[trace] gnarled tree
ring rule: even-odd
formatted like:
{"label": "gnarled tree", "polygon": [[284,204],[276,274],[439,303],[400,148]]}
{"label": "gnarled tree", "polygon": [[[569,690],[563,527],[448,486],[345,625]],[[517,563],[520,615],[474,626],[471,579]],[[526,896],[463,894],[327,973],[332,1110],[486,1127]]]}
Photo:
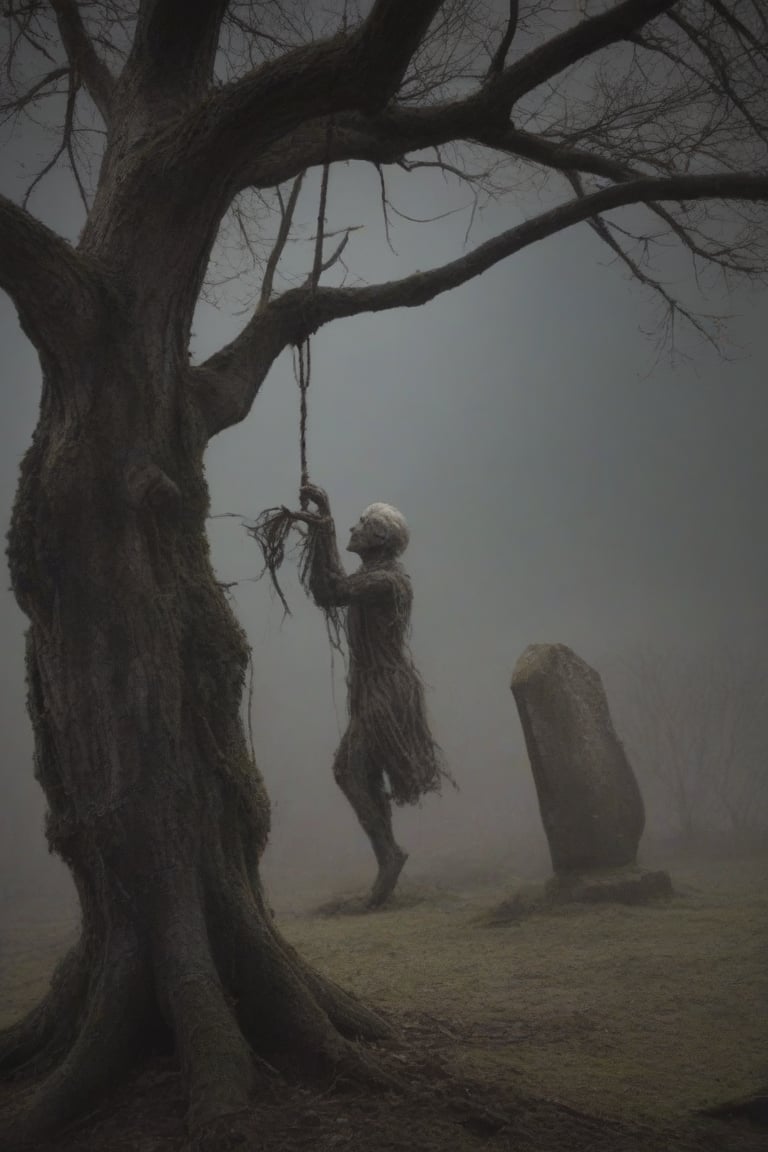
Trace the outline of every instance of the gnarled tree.
{"label": "gnarled tree", "polygon": [[[47,838],[75,876],[82,909],[81,940],[58,971],[45,1002],[0,1039],[2,1069],[35,1068],[42,1079],[8,1140],[13,1149],[72,1118],[159,1034],[173,1039],[189,1090],[191,1132],[213,1146],[248,1107],[256,1053],[307,1072],[361,1064],[364,1058],[351,1040],[382,1035],[375,1016],[314,973],[280,938],[264,906],[257,870],[269,827],[268,799],[243,735],[239,712],[248,645],[212,572],[205,531],[208,502],[202,463],[208,441],[246,417],[277,354],[339,317],[425,303],[545,236],[587,222],[641,281],[678,307],[647,259],[661,230],[680,241],[697,265],[755,277],[767,267],[762,206],[768,198],[766,77],[768,26],[763,0],[585,0],[566,13],[538,0],[511,4],[501,12],[470,0],[375,0],[317,26],[311,6],[288,0],[7,0],[4,116],[24,116],[46,102],[63,116],[59,156],[77,173],[83,126],[100,128],[103,144],[92,201],[80,179],[88,217],[74,247],[19,205],[0,198],[0,284],[14,301],[24,331],[38,352],[44,379],[38,426],[22,467],[8,547],[14,593],[29,622],[27,673],[38,777],[48,800]],[[413,168],[432,163],[470,183],[478,151],[500,179],[526,172],[550,178],[544,210],[446,264],[387,283],[357,287],[328,282],[338,248],[317,258],[306,283],[277,293],[276,266],[290,226],[292,196],[282,190],[312,167],[349,160]],[[192,319],[221,223],[248,189],[283,206],[283,222],[255,312],[232,343],[196,367],[188,357]],[[641,204],[629,220],[614,210]]]}

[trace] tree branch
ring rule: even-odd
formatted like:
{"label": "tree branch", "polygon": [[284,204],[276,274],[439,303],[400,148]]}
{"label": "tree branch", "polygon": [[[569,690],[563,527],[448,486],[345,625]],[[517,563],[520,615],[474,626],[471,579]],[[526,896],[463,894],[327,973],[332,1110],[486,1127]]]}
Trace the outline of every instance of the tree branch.
{"label": "tree branch", "polygon": [[251,187],[266,188],[288,181],[300,172],[323,164],[328,152],[332,163],[360,160],[376,164],[402,164],[408,154],[458,141],[479,144],[500,153],[532,161],[553,169],[579,171],[619,181],[632,174],[632,170],[620,162],[588,149],[580,149],[506,125],[495,126],[488,114],[490,108],[480,95],[427,109],[393,108],[371,118],[354,113],[337,116],[329,146],[324,120],[315,121],[281,141],[280,145],[257,156],[244,176]]}
{"label": "tree branch", "polygon": [[197,367],[190,369],[190,382],[210,438],[219,432],[245,419],[275,359],[288,345],[295,342],[292,338],[296,325],[294,317],[287,313],[275,312],[271,306],[258,310],[235,340]]}
{"label": "tree branch", "polygon": [[0,286],[15,303],[23,329],[38,350],[54,358],[71,345],[73,334],[85,334],[95,316],[100,283],[87,261],[64,240],[7,198],[0,196]]}
{"label": "tree branch", "polygon": [[97,53],[88,35],[76,0],[50,0],[55,13],[62,43],[72,68],[87,90],[106,124],[109,123],[112,110],[115,82],[107,66]]}
{"label": "tree branch", "polygon": [[[511,66],[500,69],[498,53],[486,82],[462,99],[421,107],[391,105],[375,114],[346,110],[336,115],[331,161],[362,159],[376,164],[400,162],[407,153],[460,140],[472,142],[553,168],[575,170],[620,180],[621,163],[541,136],[520,131],[508,122],[512,105],[532,89],[552,81],[566,69],[602,49],[623,40],[637,42],[638,31],[671,9],[678,0],[623,0],[600,15],[582,21],[531,51]],[[323,163],[324,124],[319,107],[317,119],[293,128],[272,145],[251,153],[240,170],[241,185],[264,187],[293,178],[299,171]],[[663,170],[650,155],[647,167]],[[649,43],[649,52],[662,51]],[[681,159],[688,155],[683,147]],[[514,0],[510,12],[514,18]]]}
{"label": "tree branch", "polygon": [[327,145],[326,119],[315,119],[282,138],[276,146],[256,154],[242,172],[243,183],[259,188],[270,187],[293,178],[298,172],[323,164],[328,149],[332,163],[359,159],[376,164],[400,163],[407,154],[462,140],[560,170],[575,170],[616,180],[623,180],[634,171],[626,164],[590,149],[585,149],[516,128],[504,118],[500,121],[496,112],[492,87],[487,84],[463,99],[426,107],[390,107],[377,114],[368,116],[355,112],[342,113],[335,118],[332,139]]}
{"label": "tree branch", "polygon": [[667,201],[690,201],[704,199],[731,199],[768,202],[768,174],[728,173],[723,175],[635,179],[568,201],[489,240],[461,258],[427,272],[418,272],[402,279],[360,288],[322,288],[311,294],[304,289],[292,289],[271,304],[271,309],[293,316],[291,342],[303,339],[330,321],[362,313],[422,305],[447,291],[471,280],[499,262],[538,241],[611,210],[639,203],[655,204]]}
{"label": "tree branch", "polygon": [[267,261],[263,279],[259,305],[262,308],[266,306],[272,294],[275,274],[289,236],[297,203],[305,173],[301,171],[295,178],[286,204],[280,197],[281,213],[281,223],[275,243]]}
{"label": "tree branch", "polygon": [[89,209],[87,198],[78,167],[73,142],[75,107],[79,88],[77,80],[77,72],[73,69],[68,69],[64,71],[68,78],[68,89],[61,138],[57,148],[52,156],[34,177],[26,188],[21,207],[26,208],[34,190],[56,166],[64,153],[68,156],[72,173],[86,214]]}
{"label": "tree branch", "polygon": [[142,0],[133,46],[126,70],[137,78],[139,85],[145,92],[183,104],[207,91],[212,79],[221,25],[228,6],[227,0]]}
{"label": "tree branch", "polygon": [[433,19],[441,7],[444,0],[375,0],[372,11],[363,24],[359,36],[359,47],[355,50],[357,57],[356,67],[363,71],[357,78],[364,86],[363,100],[355,105],[371,111],[385,106],[396,94],[414,55],[425,36]]}
{"label": "tree branch", "polygon": [[353,108],[371,112],[384,107],[396,92],[412,58],[440,5],[442,0],[376,0],[370,14],[356,29],[300,47],[268,62],[208,98],[188,119],[183,128],[174,127],[182,158],[192,155],[208,169],[213,165],[235,173],[249,167],[256,152],[275,145],[306,122],[308,108],[319,118]]}
{"label": "tree branch", "polygon": [[14,115],[21,112],[29,105],[33,103],[44,95],[50,96],[56,94],[56,89],[52,94],[44,91],[52,84],[57,84],[59,80],[69,75],[71,70],[70,65],[64,65],[50,71],[20,95],[10,95],[0,106],[0,114],[7,114]]}
{"label": "tree branch", "polygon": [[[646,272],[639,262],[624,248],[613,232],[610,225],[600,216],[589,217],[588,223],[598,237],[615,255],[619,261],[625,265],[634,279],[659,297],[663,301],[668,319],[667,327],[673,332],[676,314],[680,313],[703,338],[716,347],[716,342],[700,318],[690,309],[678,301],[670,291],[664,286],[659,278]],[[648,206],[658,215],[663,218],[683,242],[687,244],[688,239],[684,231],[664,208],[656,202],[651,202]],[[578,197],[584,198],[586,194],[579,174],[570,173],[566,176]]]}
{"label": "tree branch", "polygon": [[344,317],[402,307],[417,307],[476,277],[505,258],[538,241],[611,210],[639,203],[655,206],[664,201],[711,199],[739,199],[768,202],[768,175],[730,173],[713,176],[679,176],[668,178],[635,178],[567,202],[489,240],[461,258],[427,272],[419,272],[399,280],[360,288],[325,288],[308,285],[288,291],[257,312],[238,337],[191,374],[211,436],[245,418],[274,359],[288,344],[299,344],[325,324]]}
{"label": "tree branch", "polygon": [[519,0],[509,0],[509,15],[506,29],[499,46],[493,56],[489,66],[488,76],[500,75],[505,65],[507,56],[515,36],[517,29],[519,14]]}
{"label": "tree branch", "polygon": [[[318,285],[323,269],[323,251],[330,167],[330,160],[327,151],[322,173],[315,243],[315,251],[310,281],[313,286]],[[333,120],[331,119],[328,126],[328,142],[331,136]]]}
{"label": "tree branch", "polygon": [[525,94],[556,77],[568,68],[598,51],[623,40],[671,8],[679,0],[623,0],[623,2],[596,16],[583,20],[573,27],[546,42],[503,71],[495,83],[498,94],[508,109]]}

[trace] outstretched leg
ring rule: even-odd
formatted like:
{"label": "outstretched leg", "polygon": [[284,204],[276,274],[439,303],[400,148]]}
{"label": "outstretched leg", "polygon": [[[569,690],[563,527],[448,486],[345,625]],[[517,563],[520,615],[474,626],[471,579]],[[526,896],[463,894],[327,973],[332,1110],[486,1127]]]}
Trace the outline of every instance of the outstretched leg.
{"label": "outstretched leg", "polygon": [[352,807],[361,826],[370,840],[378,865],[378,873],[367,904],[371,908],[381,906],[393,892],[408,855],[397,844],[393,835],[391,805],[385,791],[382,776],[371,767],[362,748],[346,733],[335,755],[333,769],[335,780]]}

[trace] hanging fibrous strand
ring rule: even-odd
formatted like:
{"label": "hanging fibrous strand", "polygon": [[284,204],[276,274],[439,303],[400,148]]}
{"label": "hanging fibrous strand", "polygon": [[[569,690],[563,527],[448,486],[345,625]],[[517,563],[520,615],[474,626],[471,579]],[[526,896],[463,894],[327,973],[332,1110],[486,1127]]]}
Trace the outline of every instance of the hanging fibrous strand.
{"label": "hanging fibrous strand", "polygon": [[[296,528],[299,578],[305,591],[309,591],[308,579],[311,569],[315,535],[310,529],[317,516],[307,512],[307,500],[304,494],[309,481],[307,436],[308,426],[308,393],[311,376],[311,343],[309,338],[294,348],[294,372],[299,391],[300,511],[292,511],[284,505],[264,510],[247,530],[259,546],[265,563],[259,577],[267,574],[285,612],[291,613],[279,579],[279,572],[284,562],[292,530]],[[328,193],[333,121],[329,118],[326,137],[326,156],[322,172],[312,270],[309,278],[312,292],[316,291],[323,269],[323,249]],[[325,614],[332,643],[338,649],[343,628],[343,622],[337,610],[329,609]]]}
{"label": "hanging fibrous strand", "polygon": [[[322,518],[304,509],[294,511],[283,505],[264,510],[246,530],[257,543],[262,554],[263,566],[258,578],[267,574],[287,616],[292,614],[279,578],[279,573],[289,550],[296,556],[300,582],[306,593],[310,594],[310,578],[314,563],[314,554],[318,544],[318,537],[316,529]],[[323,610],[332,647],[341,650],[341,639],[345,632],[343,614],[337,607],[330,605]],[[295,529],[295,542],[291,545],[288,540]]]}
{"label": "hanging fibrous strand", "polygon": [[[299,555],[299,573],[301,578],[309,563],[307,554],[311,546],[311,534],[304,530],[310,515],[306,513],[306,501],[302,499],[301,512],[293,512],[285,505],[269,508],[263,511],[247,529],[260,548],[264,562],[259,578],[267,573],[287,615],[291,612],[279,579],[279,572],[284,562],[292,529],[298,529],[298,538],[296,545]],[[307,396],[311,371],[311,356],[309,340],[294,349],[294,370],[300,394],[299,446],[300,454],[300,495],[308,481],[307,428],[308,417]]]}
{"label": "hanging fibrous strand", "polygon": [[[298,347],[294,354],[294,369],[300,394],[299,440],[301,479],[299,496],[301,509],[294,511],[283,505],[264,510],[251,525],[247,525],[247,531],[259,546],[264,563],[258,579],[267,574],[286,614],[290,615],[290,609],[278,575],[289,550],[297,556],[299,580],[306,593],[310,592],[310,578],[317,541],[315,529],[321,519],[317,514],[307,510],[306,490],[309,483],[307,436],[308,415],[307,396],[311,373],[311,356],[309,340],[304,344]],[[342,613],[333,605],[323,611],[332,647],[340,651],[344,625]],[[295,540],[292,545],[288,543],[295,529]]]}
{"label": "hanging fibrous strand", "polygon": [[[317,529],[322,526],[323,516],[308,510],[307,489],[311,486],[309,480],[307,442],[307,395],[311,371],[311,355],[308,341],[294,352],[294,369],[300,393],[300,422],[299,435],[301,482],[299,493],[300,509],[295,511],[283,505],[266,509],[246,529],[259,546],[263,560],[263,567],[257,579],[267,574],[287,616],[291,612],[278,575],[289,551],[296,555],[300,583],[307,594],[311,593],[310,583],[319,539]],[[341,641],[345,633],[344,613],[336,605],[322,607],[331,647],[343,654]],[[295,538],[294,543],[290,543],[293,531]]]}

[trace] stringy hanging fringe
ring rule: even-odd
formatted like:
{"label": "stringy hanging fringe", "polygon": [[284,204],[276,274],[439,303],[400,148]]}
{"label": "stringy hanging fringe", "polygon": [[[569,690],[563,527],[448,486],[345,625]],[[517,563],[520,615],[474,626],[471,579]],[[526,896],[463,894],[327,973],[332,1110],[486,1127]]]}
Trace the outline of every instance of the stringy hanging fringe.
{"label": "stringy hanging fringe", "polygon": [[[267,574],[286,614],[291,615],[290,609],[279,579],[279,572],[285,560],[291,530],[295,528],[298,538],[292,550],[298,554],[298,571],[301,584],[307,595],[311,594],[309,582],[317,536],[314,525],[305,523],[306,512],[296,513],[284,506],[265,509],[247,530],[260,548],[264,563],[258,579]],[[331,606],[322,608],[330,641],[334,649],[343,653],[342,642],[345,632],[343,611],[336,607]]]}
{"label": "stringy hanging fringe", "polygon": [[[300,579],[306,590],[313,545],[313,535],[305,523],[307,502],[302,496],[301,503],[302,513],[294,513],[284,505],[264,510],[247,530],[260,547],[264,563],[259,579],[267,572],[286,614],[291,615],[290,610],[277,574],[284,563],[287,544],[292,528],[296,527],[300,538],[298,543]],[[308,481],[307,424],[307,395],[311,372],[310,341],[294,347],[293,362],[294,372],[300,395],[299,445],[300,451],[300,481],[302,488]]]}
{"label": "stringy hanging fringe", "polygon": [[[302,487],[309,482],[308,464],[307,433],[308,416],[307,397],[311,374],[311,345],[309,339],[303,344],[294,349],[294,372],[300,394],[300,419],[299,436],[300,458],[300,481]],[[301,508],[306,510],[306,502],[302,497]]]}
{"label": "stringy hanging fringe", "polygon": [[[306,525],[307,500],[302,494],[300,498],[301,514],[292,513],[285,505],[266,509],[247,530],[260,547],[265,562],[258,579],[268,572],[273,587],[279,598],[286,614],[290,615],[290,610],[278,577],[278,572],[284,562],[287,544],[292,528],[296,527],[298,532],[299,572],[302,585],[307,593],[315,538],[311,525]],[[307,397],[311,376],[311,342],[308,336],[304,341],[294,346],[293,353],[294,374],[300,393],[299,447],[300,451],[300,483],[302,488],[309,482],[307,438],[308,412]],[[323,248],[330,167],[330,157],[334,122],[332,116],[328,121],[326,139],[326,152],[321,182],[313,265],[310,278],[312,293],[316,291],[323,268]],[[343,617],[336,608],[323,609],[332,646],[341,651],[341,637],[343,630]]]}
{"label": "stringy hanging fringe", "polygon": [[290,609],[279,580],[278,573],[284,562],[287,542],[292,528],[300,523],[297,518],[286,506],[268,508],[261,512],[255,522],[247,527],[248,534],[258,543],[265,564],[256,579],[261,579],[267,572],[273,587],[281,602],[286,614],[290,615]]}

